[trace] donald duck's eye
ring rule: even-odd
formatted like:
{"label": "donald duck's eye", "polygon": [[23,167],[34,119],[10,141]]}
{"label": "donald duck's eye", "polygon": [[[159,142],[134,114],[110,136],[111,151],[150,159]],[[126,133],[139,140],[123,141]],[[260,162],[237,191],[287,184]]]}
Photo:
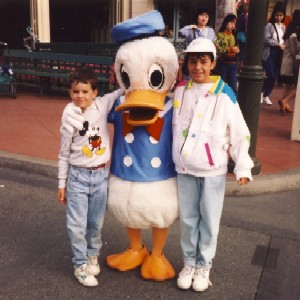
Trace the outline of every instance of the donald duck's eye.
{"label": "donald duck's eye", "polygon": [[149,76],[148,81],[149,79],[149,84],[152,88],[157,90],[161,88],[164,82],[164,74],[163,70],[161,66],[157,64],[154,64],[150,67],[149,72]]}
{"label": "donald duck's eye", "polygon": [[129,76],[124,67],[124,65],[121,65],[120,72],[122,81],[126,89],[128,89],[130,86],[130,80]]}

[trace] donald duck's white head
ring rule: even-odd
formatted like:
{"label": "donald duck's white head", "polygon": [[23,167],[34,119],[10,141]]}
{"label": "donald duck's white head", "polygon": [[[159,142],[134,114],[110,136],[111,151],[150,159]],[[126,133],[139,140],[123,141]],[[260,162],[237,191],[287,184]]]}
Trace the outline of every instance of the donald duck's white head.
{"label": "donald duck's white head", "polygon": [[115,65],[115,70],[117,79],[122,89],[125,93],[125,100],[121,105],[117,107],[117,111],[121,111],[125,110],[129,112],[127,121],[130,126],[146,126],[152,124],[157,120],[159,111],[164,109],[164,104],[166,96],[169,91],[174,85],[178,69],[178,58],[174,46],[166,39],[158,35],[164,28],[163,18],[159,12],[155,10],[124,22],[114,26],[111,32],[112,37],[120,46],[116,56]]}

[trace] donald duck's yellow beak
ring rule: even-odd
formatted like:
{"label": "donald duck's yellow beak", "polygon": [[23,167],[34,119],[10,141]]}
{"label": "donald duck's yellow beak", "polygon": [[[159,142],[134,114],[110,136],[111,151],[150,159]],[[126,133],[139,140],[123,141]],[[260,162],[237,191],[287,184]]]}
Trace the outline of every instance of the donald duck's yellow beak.
{"label": "donald duck's yellow beak", "polygon": [[136,126],[146,126],[152,124],[157,120],[159,111],[164,110],[164,105],[165,99],[167,95],[167,91],[161,92],[154,91],[148,90],[136,90],[132,91],[125,95],[125,101],[115,109],[118,111],[125,111],[123,110],[129,111],[127,122],[129,125]]}

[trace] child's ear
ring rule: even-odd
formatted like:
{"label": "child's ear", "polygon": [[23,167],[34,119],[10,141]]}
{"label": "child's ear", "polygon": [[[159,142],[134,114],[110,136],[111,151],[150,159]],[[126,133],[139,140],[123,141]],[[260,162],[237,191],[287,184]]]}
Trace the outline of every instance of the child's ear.
{"label": "child's ear", "polygon": [[211,65],[211,70],[213,70],[215,68],[216,64],[216,60],[214,60]]}
{"label": "child's ear", "polygon": [[98,94],[98,89],[94,89],[96,90],[93,90],[93,94],[94,98],[96,98]]}

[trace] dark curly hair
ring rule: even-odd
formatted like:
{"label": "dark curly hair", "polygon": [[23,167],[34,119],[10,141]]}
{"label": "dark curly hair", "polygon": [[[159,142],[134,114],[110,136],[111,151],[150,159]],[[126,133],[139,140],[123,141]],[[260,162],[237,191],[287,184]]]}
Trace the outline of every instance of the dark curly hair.
{"label": "dark curly hair", "polygon": [[70,75],[67,83],[69,88],[71,88],[72,84],[75,83],[79,83],[79,82],[87,84],[90,83],[93,90],[95,90],[98,88],[97,81],[97,77],[93,70],[91,68],[85,67],[81,67],[76,70],[70,73]]}

